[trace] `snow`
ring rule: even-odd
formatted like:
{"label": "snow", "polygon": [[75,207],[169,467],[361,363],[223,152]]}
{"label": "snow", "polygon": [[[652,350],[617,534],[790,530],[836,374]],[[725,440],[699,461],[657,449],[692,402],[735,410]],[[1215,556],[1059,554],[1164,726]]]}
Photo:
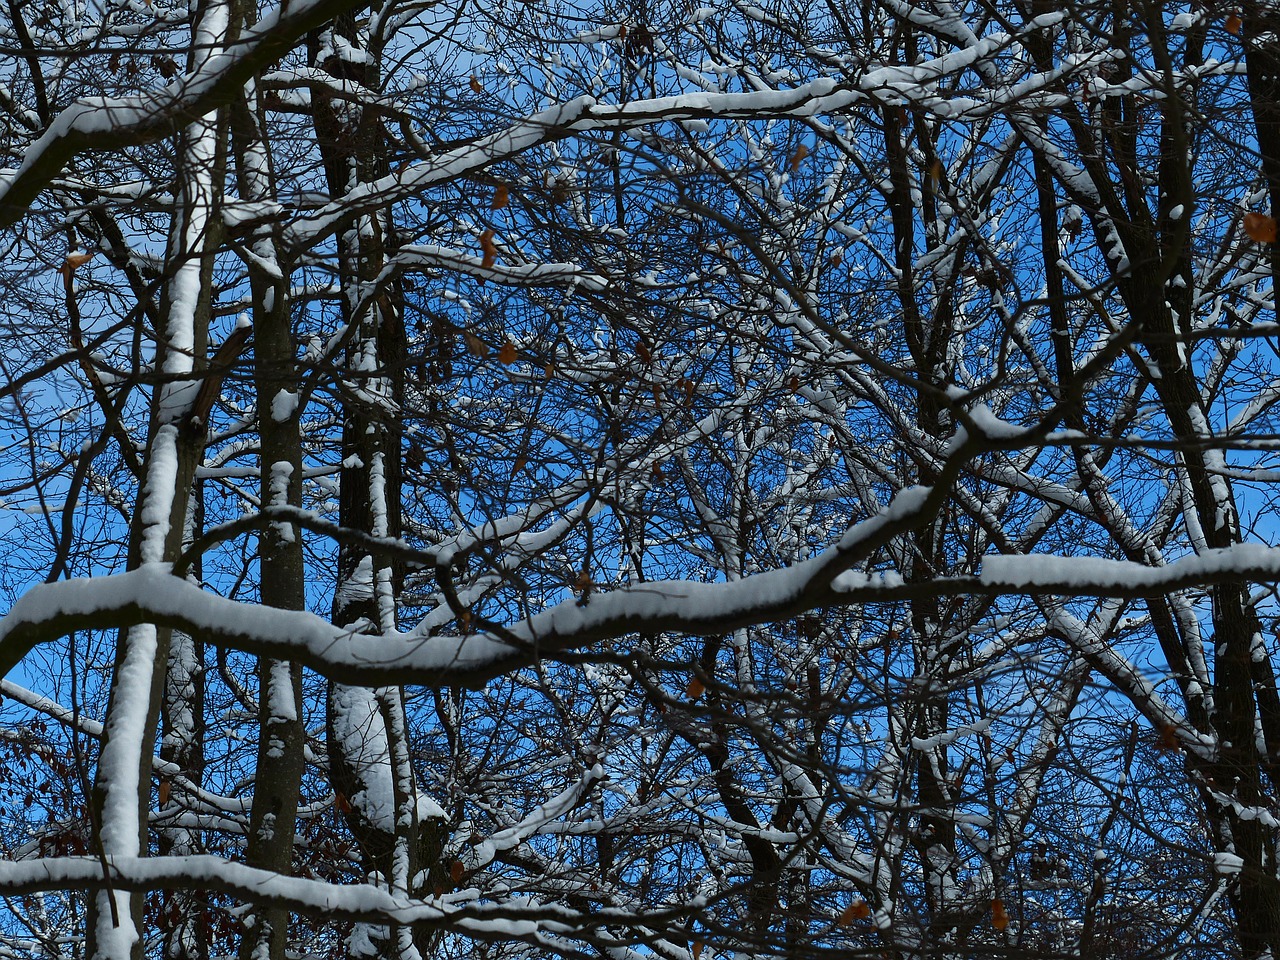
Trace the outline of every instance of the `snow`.
{"label": "snow", "polygon": [[280,389],[273,398],[271,405],[271,415],[273,420],[280,423],[287,421],[297,410],[299,399],[298,393],[284,389]]}
{"label": "snow", "polygon": [[1228,852],[1217,852],[1213,855],[1214,871],[1223,876],[1230,876],[1240,873],[1244,867],[1244,859],[1235,854]]}
{"label": "snow", "polygon": [[376,829],[388,834],[394,833],[395,824],[395,804],[391,762],[385,722],[379,708],[377,694],[369,688],[335,685],[329,699],[331,721],[335,743],[352,769],[361,788],[348,799]]}

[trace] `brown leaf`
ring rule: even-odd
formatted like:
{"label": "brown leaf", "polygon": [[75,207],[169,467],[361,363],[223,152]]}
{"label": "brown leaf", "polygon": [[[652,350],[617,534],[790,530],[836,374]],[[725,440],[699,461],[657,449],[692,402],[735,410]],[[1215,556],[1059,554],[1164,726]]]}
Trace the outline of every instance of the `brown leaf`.
{"label": "brown leaf", "polygon": [[158,786],[158,793],[159,805],[163,808],[169,801],[171,790],[171,784],[167,781],[161,780]]}
{"label": "brown leaf", "polygon": [[495,191],[490,206],[490,210],[498,210],[507,207],[509,203],[509,187],[505,184],[499,184]]}
{"label": "brown leaf", "polygon": [[1243,221],[1245,232],[1250,238],[1260,243],[1275,243],[1277,239],[1277,221],[1272,217],[1261,213],[1251,212],[1244,216]]}
{"label": "brown leaf", "polygon": [[468,353],[478,358],[483,359],[487,357],[489,353],[489,348],[487,344],[476,335],[468,331],[464,331],[463,336],[464,341]]}
{"label": "brown leaf", "polygon": [[686,693],[691,700],[697,700],[705,691],[705,685],[699,677],[695,676],[690,678],[686,688]]}
{"label": "brown leaf", "polygon": [[1229,34],[1238,36],[1241,32],[1242,24],[1241,18],[1237,14],[1233,13],[1226,18],[1225,27]]}
{"label": "brown leaf", "polygon": [[487,229],[481,235],[479,239],[480,247],[483,254],[482,265],[485,268],[492,267],[497,258],[498,250],[493,240],[494,232],[492,229]]}
{"label": "brown leaf", "polygon": [[1002,899],[997,898],[992,901],[991,907],[992,921],[992,925],[996,930],[1001,931],[1005,930],[1009,924],[1009,917],[1007,913]]}
{"label": "brown leaf", "polygon": [[479,79],[474,74],[470,78],[470,89],[477,94],[483,93],[484,88]]}
{"label": "brown leaf", "polygon": [[692,960],[699,960],[703,950],[703,942],[700,940],[694,940],[691,945],[690,953]]}
{"label": "brown leaf", "polygon": [[517,349],[512,341],[508,339],[503,344],[498,353],[498,358],[499,362],[506,366],[514,365],[518,359]]}
{"label": "brown leaf", "polygon": [[90,262],[96,254],[92,251],[72,251],[67,255],[60,272],[68,273]]}
{"label": "brown leaf", "polygon": [[829,256],[829,262],[831,266],[840,266],[842,262],[842,252],[837,250]]}
{"label": "brown leaf", "polygon": [[1156,750],[1160,752],[1177,752],[1180,748],[1176,728],[1169,725],[1161,725],[1159,728],[1156,741]]}
{"label": "brown leaf", "polygon": [[636,355],[641,362],[646,365],[650,364],[652,360],[652,353],[649,347],[645,341],[642,339],[637,342],[636,351]]}
{"label": "brown leaf", "polygon": [[348,799],[342,792],[335,792],[335,805],[341,814],[350,814],[353,808]]}
{"label": "brown leaf", "polygon": [[526,468],[527,460],[524,455],[518,455],[513,463],[512,471],[516,473],[520,472]]}
{"label": "brown leaf", "polygon": [[554,365],[549,362],[544,366],[543,373],[545,378],[549,379],[553,376],[554,372]]}
{"label": "brown leaf", "polygon": [[840,914],[838,922],[840,926],[848,926],[857,920],[867,919],[871,913],[870,909],[866,902],[860,899],[856,899],[849,904]]}
{"label": "brown leaf", "polygon": [[943,165],[940,159],[935,158],[931,164],[929,170],[929,176],[935,191],[942,182],[943,172]]}
{"label": "brown leaf", "polygon": [[458,860],[453,860],[450,867],[450,875],[453,882],[457,884],[462,881],[464,874],[464,865]]}
{"label": "brown leaf", "polygon": [[801,143],[796,148],[789,160],[789,165],[790,169],[793,174],[798,171],[803,160],[810,155],[810,151],[807,145]]}

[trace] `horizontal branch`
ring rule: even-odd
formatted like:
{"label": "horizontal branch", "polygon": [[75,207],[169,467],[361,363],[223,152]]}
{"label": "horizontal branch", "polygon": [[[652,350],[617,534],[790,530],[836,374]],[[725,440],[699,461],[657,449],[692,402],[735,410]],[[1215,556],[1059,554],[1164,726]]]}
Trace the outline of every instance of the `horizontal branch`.
{"label": "horizontal branch", "polygon": [[35,646],[74,631],[120,628],[146,622],[183,629],[209,643],[264,656],[298,661],[333,680],[351,684],[482,685],[494,677],[582,648],[641,633],[717,634],[747,626],[790,618],[816,608],[961,595],[1084,595],[1136,598],[1223,582],[1280,581],[1280,549],[1245,543],[1192,556],[1158,568],[1107,559],[1027,555],[986,557],[981,574],[908,583],[896,574],[850,570],[890,539],[926,521],[935,510],[933,490],[914,487],[902,492],[885,512],[851,528],[837,544],[814,559],[733,582],[654,581],[592,595],[588,602],[568,600],[506,628],[501,637],[488,634],[425,637],[409,633],[373,635],[341,630],[314,614],[241,603],[212,594],[156,565],[123,574],[40,585],[27,592],[0,622],[0,677],[10,670]]}

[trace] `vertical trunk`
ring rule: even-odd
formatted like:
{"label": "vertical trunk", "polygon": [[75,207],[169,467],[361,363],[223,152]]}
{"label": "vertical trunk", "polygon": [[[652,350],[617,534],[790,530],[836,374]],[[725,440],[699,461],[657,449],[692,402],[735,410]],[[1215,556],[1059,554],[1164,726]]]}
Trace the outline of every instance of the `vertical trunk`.
{"label": "vertical trunk", "polygon": [[[192,122],[179,137],[177,178],[178,204],[169,241],[167,261],[176,265],[161,305],[162,328],[156,347],[156,365],[162,376],[152,403],[149,451],[131,533],[129,567],[165,564],[175,558],[181,547],[195,469],[205,441],[203,424],[192,422],[191,409],[198,390],[196,357],[204,357],[211,303],[211,272],[219,235],[220,153],[215,115]],[[103,857],[138,857],[146,852],[152,759],[169,657],[171,631],[144,624],[123,631],[119,637],[99,763],[91,799],[100,848]],[[107,889],[90,898],[85,954],[95,960],[142,960],[144,943],[140,932],[143,896]],[[228,25],[227,8],[217,0],[209,0],[196,13],[191,57],[207,57],[225,43]]]}
{"label": "vertical trunk", "polygon": [[[404,341],[401,293],[396,284],[365,306],[359,306],[383,268],[391,218],[377,212],[354,220],[338,237],[344,320],[355,331],[345,358],[353,381],[344,412],[339,524],[391,538],[400,535],[401,433],[399,418],[403,397]],[[416,789],[410,763],[402,692],[397,688],[366,689],[335,683],[329,687],[327,725],[328,758],[335,791],[347,798],[342,813],[360,848],[365,869],[380,876],[392,888],[407,894],[421,855],[418,833]],[[318,90],[314,96],[314,118],[331,194],[338,197],[387,171],[387,163],[375,113],[367,110],[354,117]],[[387,632],[396,628],[395,595],[401,575],[356,546],[341,544],[332,616],[335,624]],[[370,47],[360,62],[343,59],[335,51],[316,65],[333,75],[377,90],[380,53],[355,27],[354,19],[342,18],[333,28],[351,48]],[[402,956],[417,953],[410,930],[367,930],[362,933]],[[313,42],[313,55],[323,47]]]}
{"label": "vertical trunk", "polygon": [[[291,325],[288,270],[278,259],[278,238],[266,228],[253,238],[249,274],[253,305],[254,377],[260,444],[261,503],[265,506],[297,506],[301,505],[302,463],[294,341]],[[302,714],[301,665],[266,658],[259,663],[259,738],[252,809],[245,859],[249,865],[284,875],[290,874],[304,761],[305,731]],[[259,535],[260,595],[263,605],[300,611],[306,606],[302,544],[298,528],[284,520],[267,523]],[[255,90],[249,85],[245,98],[233,106],[232,126],[241,196],[253,202],[273,197],[273,181]],[[259,906],[241,943],[240,960],[284,960],[288,929],[288,910],[277,906]],[[249,19],[256,13],[250,8],[241,15]]]}
{"label": "vertical trunk", "polygon": [[[948,290],[941,290],[928,317],[920,309],[922,279],[915,268],[916,216],[924,222],[926,243],[937,243],[932,226],[936,220],[935,187],[914,183],[907,146],[909,116],[897,107],[883,110],[890,190],[888,201],[894,239],[894,258],[898,273],[898,297],[903,313],[907,345],[922,387],[916,394],[916,424],[923,433],[943,441],[951,427],[931,388],[946,385],[945,352],[953,328]],[[945,743],[916,753],[916,804],[921,813],[913,841],[923,872],[928,915],[928,946],[936,946],[953,942],[957,923],[956,828],[949,813],[949,759]],[[934,598],[911,601],[910,616],[916,692],[920,700],[914,707],[914,724],[906,733],[922,739],[935,738],[949,728],[949,705],[944,680],[953,651],[944,643],[945,627],[942,605]],[[946,573],[947,560],[940,541],[946,520],[942,515],[912,536],[906,565],[909,582],[925,582]],[[923,116],[915,116],[911,126],[925,156],[932,158],[933,146]],[[921,460],[915,482],[929,486],[937,480],[927,461]],[[908,64],[916,58],[915,42],[908,31],[902,42]]]}
{"label": "vertical trunk", "polygon": [[[171,633],[161,716],[163,732],[160,751],[161,758],[177,767],[186,781],[199,787],[203,779],[204,700],[203,645],[196,637],[181,631]],[[183,891],[172,891],[165,894],[161,918],[165,960],[208,960],[208,944],[200,932],[203,911],[207,908],[207,897]],[[162,829],[159,835],[159,851],[162,856],[185,856],[204,852],[199,832],[189,827],[175,826]],[[202,524],[202,506],[198,480],[194,486],[188,511],[184,547],[197,535]],[[199,559],[192,567],[191,576],[197,584],[202,573]],[[165,807],[163,790],[161,810]]]}

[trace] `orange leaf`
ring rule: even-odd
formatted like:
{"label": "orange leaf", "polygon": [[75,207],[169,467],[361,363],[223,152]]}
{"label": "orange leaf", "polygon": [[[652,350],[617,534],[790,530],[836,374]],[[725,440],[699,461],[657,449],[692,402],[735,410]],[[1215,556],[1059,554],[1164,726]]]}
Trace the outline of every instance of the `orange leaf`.
{"label": "orange leaf", "polygon": [[703,950],[703,942],[700,940],[694,940],[691,945],[690,953],[692,960],[699,960]]}
{"label": "orange leaf", "polygon": [[335,805],[339,811],[344,814],[348,814],[352,812],[352,807],[347,797],[342,792],[335,792]]}
{"label": "orange leaf", "polygon": [[554,372],[554,365],[548,361],[543,370],[544,377],[549,379],[553,376]]}
{"label": "orange leaf", "polygon": [[1245,215],[1243,221],[1246,234],[1252,239],[1260,243],[1275,243],[1277,239],[1277,221],[1272,217],[1261,213],[1251,212]]}
{"label": "orange leaf", "polygon": [[161,781],[158,786],[159,805],[162,807],[168,803],[171,791],[171,784],[167,781]]}
{"label": "orange leaf", "polygon": [[849,904],[840,914],[838,922],[840,926],[848,926],[856,920],[860,920],[867,919],[871,914],[870,908],[864,900],[856,899]]}
{"label": "orange leaf", "polygon": [[479,94],[483,92],[483,87],[479,79],[474,74],[470,78],[470,89],[475,93]]}
{"label": "orange leaf", "polygon": [[789,164],[792,173],[797,173],[804,159],[810,155],[810,151],[806,144],[800,143],[790,157]]}
{"label": "orange leaf", "polygon": [[1233,35],[1239,35],[1242,27],[1242,20],[1237,14],[1233,13],[1226,18],[1225,27],[1228,32]]}
{"label": "orange leaf", "polygon": [[464,866],[458,859],[451,862],[450,873],[451,878],[455,884],[460,883],[464,875]]}
{"label": "orange leaf", "polygon": [[509,202],[509,187],[505,184],[500,184],[496,189],[493,196],[490,207],[491,210],[497,210],[505,208]]}
{"label": "orange leaf", "polygon": [[636,348],[636,355],[641,362],[646,365],[650,364],[652,360],[652,353],[647,343],[643,340],[638,340]]}
{"label": "orange leaf", "polygon": [[508,366],[515,364],[518,359],[517,351],[515,346],[508,338],[498,352],[498,359],[501,364]]}
{"label": "orange leaf", "polygon": [[992,917],[992,924],[995,929],[999,931],[1005,930],[1009,924],[1009,917],[1007,913],[1002,899],[998,898],[992,901],[991,909]]}
{"label": "orange leaf", "polygon": [[523,455],[518,455],[513,463],[512,471],[517,473],[523,470],[527,464],[527,458]]}
{"label": "orange leaf", "polygon": [[932,182],[932,186],[936,189],[941,183],[943,175],[943,165],[941,159],[935,159],[930,166],[929,171],[930,178]]}
{"label": "orange leaf", "polygon": [[686,688],[686,692],[691,700],[697,700],[705,690],[705,686],[701,679],[694,675],[689,681]]}
{"label": "orange leaf", "polygon": [[468,353],[478,358],[482,359],[488,356],[489,350],[488,345],[478,337],[469,331],[464,331],[463,337],[466,347]]}
{"label": "orange leaf", "polygon": [[494,232],[492,229],[487,229],[481,235],[479,239],[481,250],[483,254],[482,265],[485,268],[492,267],[497,258],[497,248],[493,240]]}

